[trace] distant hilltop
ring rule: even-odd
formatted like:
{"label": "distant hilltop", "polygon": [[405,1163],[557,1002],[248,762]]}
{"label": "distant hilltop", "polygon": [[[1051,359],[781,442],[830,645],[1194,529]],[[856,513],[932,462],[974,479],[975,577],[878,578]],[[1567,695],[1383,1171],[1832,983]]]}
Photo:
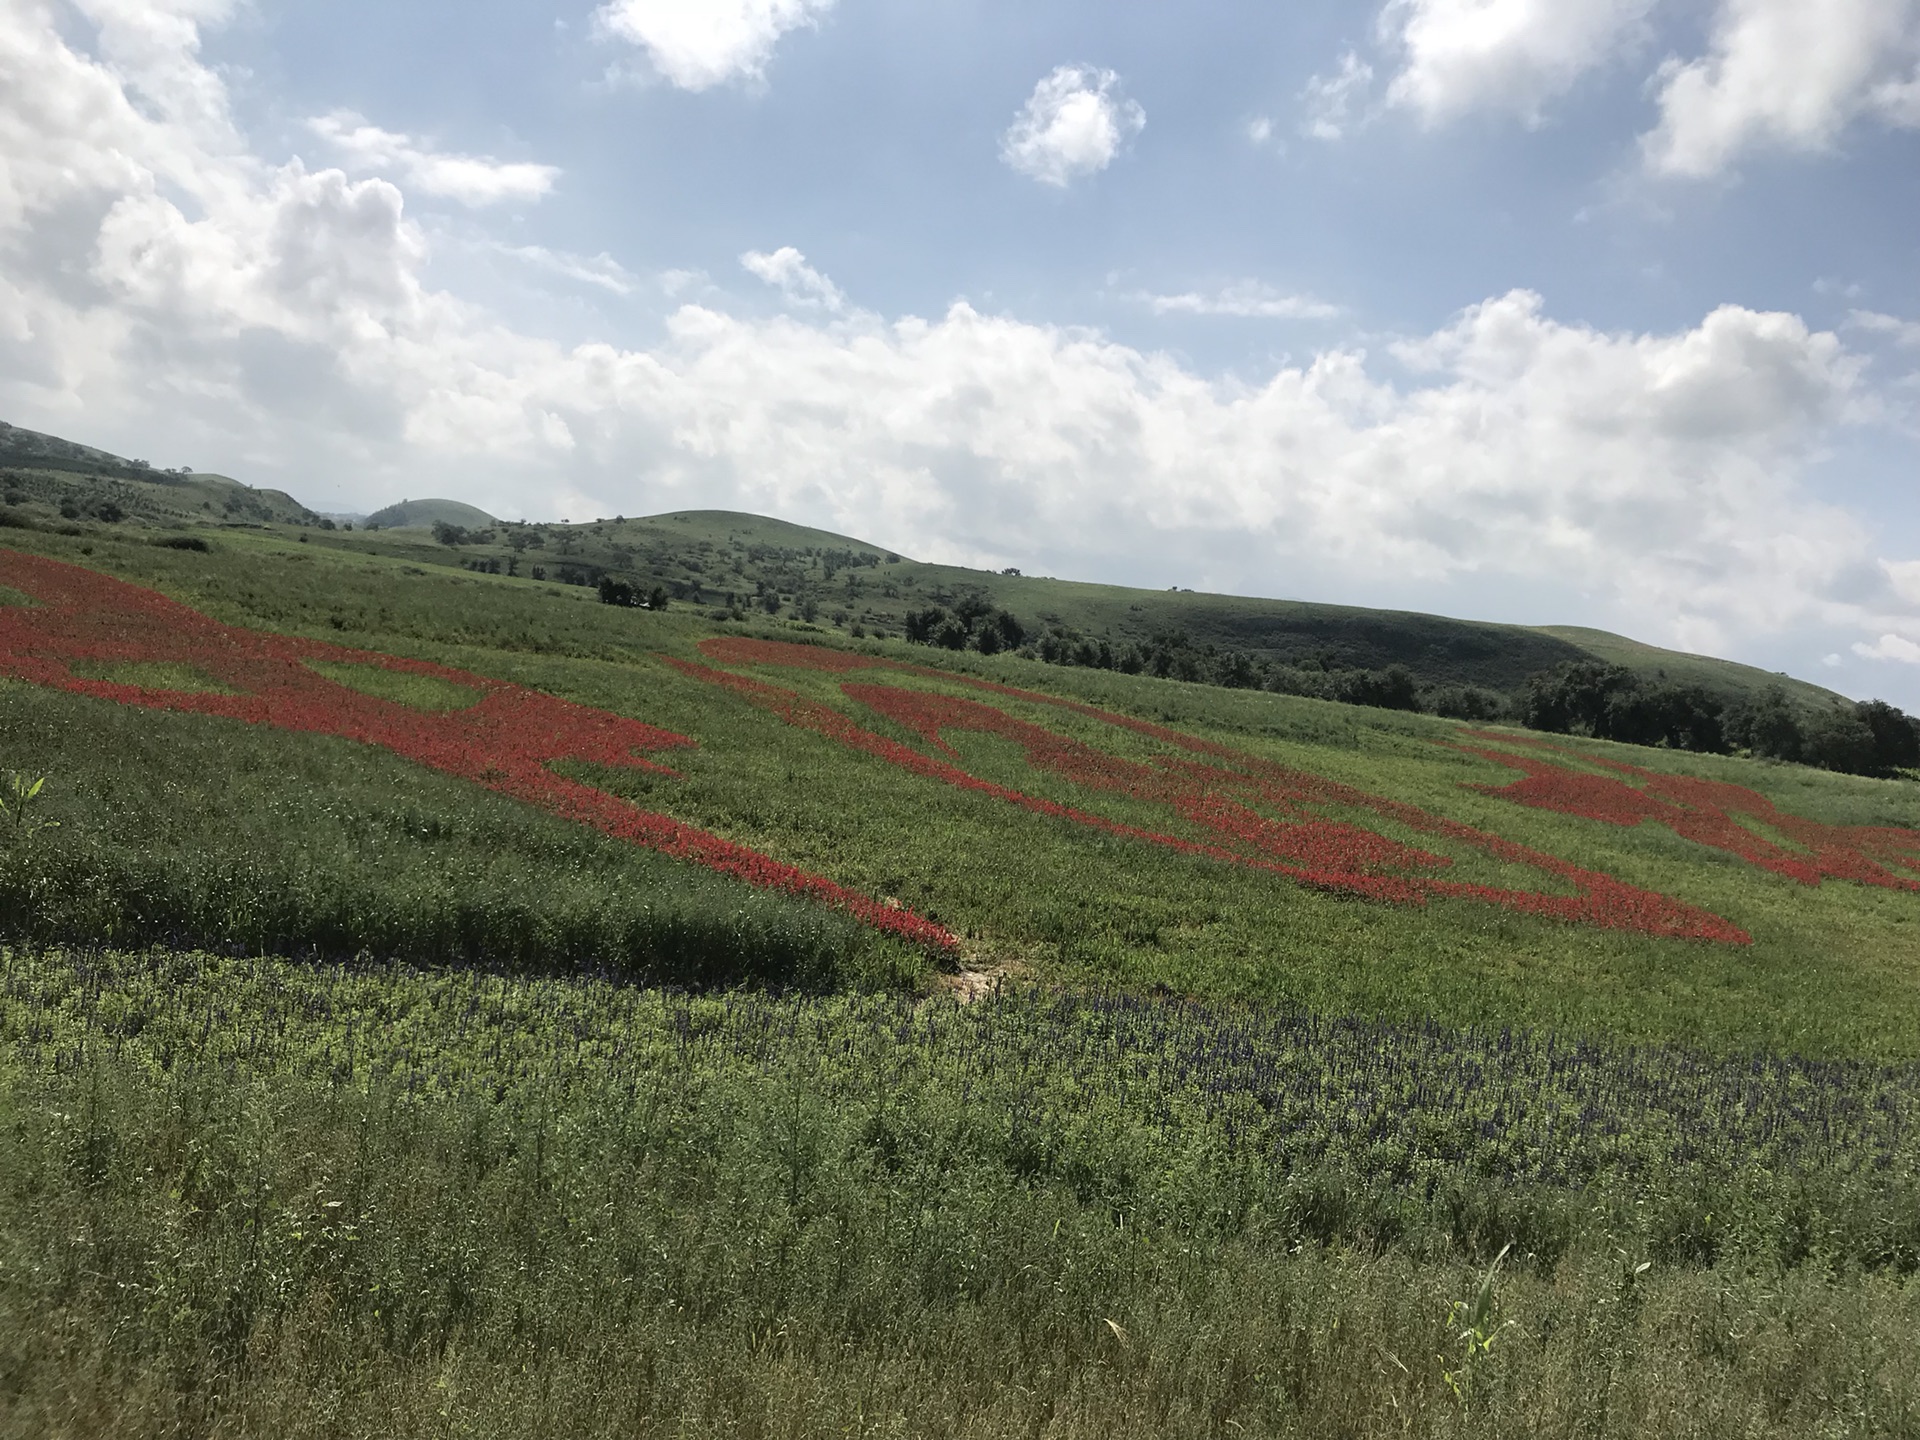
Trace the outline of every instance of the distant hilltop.
{"label": "distant hilltop", "polygon": [[498,523],[496,518],[473,506],[450,499],[430,498],[418,500],[405,500],[386,507],[366,517],[363,528],[372,529],[427,528],[439,523],[470,529],[487,529]]}

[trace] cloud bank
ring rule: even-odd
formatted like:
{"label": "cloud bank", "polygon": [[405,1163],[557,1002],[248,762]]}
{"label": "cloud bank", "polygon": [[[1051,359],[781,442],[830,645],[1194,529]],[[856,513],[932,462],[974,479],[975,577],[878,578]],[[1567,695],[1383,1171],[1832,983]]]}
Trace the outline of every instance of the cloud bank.
{"label": "cloud bank", "polygon": [[[1830,435],[1869,397],[1860,356],[1792,315],[1725,306],[1669,333],[1613,333],[1558,320],[1527,290],[1488,297],[1437,329],[1374,352],[1338,346],[1249,378],[1202,376],[1174,357],[956,302],[935,317],[883,316],[859,308],[791,246],[746,253],[742,266],[786,295],[789,313],[743,318],[717,302],[672,308],[657,344],[559,344],[426,282],[427,238],[406,212],[407,161],[392,179],[257,157],[233,128],[220,80],[197,59],[198,12],[184,2],[123,45],[116,13],[94,12],[102,54],[63,37],[47,5],[21,0],[0,14],[0,414],[169,462],[220,460],[256,480],[362,504],[437,488],[513,516],[631,514],[695,504],[772,511],[939,559],[1028,563],[1157,583],[1162,575],[1272,593],[1284,577],[1337,575],[1354,588],[1423,586],[1438,609],[1449,585],[1482,579],[1582,597],[1589,616],[1694,648],[1811,625],[1846,628],[1875,656],[1920,659],[1920,586],[1908,561],[1884,566],[1863,526],[1798,485]],[[1249,287],[1167,301],[1192,313],[1302,313],[1312,303]],[[630,275],[602,256],[582,278],[632,291]],[[527,263],[563,271],[578,259],[541,251]]]}
{"label": "cloud bank", "polygon": [[[1864,120],[1902,129],[1920,127],[1920,0],[1716,0],[1707,28],[1705,53],[1691,58],[1669,55],[1649,76],[1659,120],[1638,142],[1647,173],[1688,180],[1720,176],[1755,151],[1815,152],[1835,146],[1849,127]],[[1648,51],[1662,0],[1387,0],[1375,24],[1383,61],[1394,61],[1385,102],[1434,127],[1476,112],[1503,112],[1535,125],[1586,76]],[[1334,74],[1313,79],[1303,94],[1305,134],[1337,141],[1355,125],[1355,110],[1372,79],[1373,66],[1350,51]]]}

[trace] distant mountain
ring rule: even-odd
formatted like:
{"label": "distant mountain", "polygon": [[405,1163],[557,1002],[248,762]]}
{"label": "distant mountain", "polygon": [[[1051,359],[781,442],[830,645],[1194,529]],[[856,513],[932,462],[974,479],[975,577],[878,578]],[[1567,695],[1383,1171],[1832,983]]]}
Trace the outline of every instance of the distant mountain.
{"label": "distant mountain", "polygon": [[394,529],[412,527],[429,527],[439,522],[468,529],[487,529],[498,523],[494,517],[475,507],[455,500],[431,498],[419,500],[405,500],[377,511],[365,518],[364,526],[370,529]]}

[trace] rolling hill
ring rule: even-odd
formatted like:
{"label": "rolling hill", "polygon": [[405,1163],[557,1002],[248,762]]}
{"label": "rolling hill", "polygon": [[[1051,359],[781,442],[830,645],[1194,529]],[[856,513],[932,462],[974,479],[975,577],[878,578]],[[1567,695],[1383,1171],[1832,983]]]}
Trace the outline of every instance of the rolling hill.
{"label": "rolling hill", "polygon": [[470,528],[485,529],[498,523],[494,518],[476,507],[452,500],[431,499],[405,500],[376,511],[365,518],[364,527],[374,529],[429,528],[438,523]]}
{"label": "rolling hill", "polygon": [[92,520],[143,527],[177,528],[188,525],[315,525],[322,518],[281,491],[256,489],[219,474],[160,469],[89,447],[0,423],[0,521],[38,518],[50,523]]}
{"label": "rolling hill", "polygon": [[[649,591],[657,584],[675,600],[717,610],[787,613],[846,632],[899,635],[910,613],[974,596],[1017,617],[1035,639],[1054,634],[1068,653],[1077,643],[1144,646],[1170,642],[1193,654],[1238,653],[1257,664],[1311,672],[1375,672],[1404,665],[1424,691],[1467,686],[1509,698],[1534,674],[1585,660],[1623,666],[1644,678],[1698,686],[1733,706],[1777,685],[1803,713],[1831,707],[1843,698],[1818,685],[1713,657],[1668,651],[1607,632],[1580,627],[1497,624],[1409,612],[1181,591],[1156,591],[922,563],[866,541],[771,518],[724,511],[692,511],[573,524],[509,525],[462,501],[402,500],[365,518],[364,528],[378,532],[454,525],[474,539],[459,549],[463,565],[595,583],[607,576]],[[321,517],[280,492],[254,490],[222,477],[164,472],[62,439],[10,427],[0,430],[0,456],[15,517],[117,513],[147,524],[322,524]]]}
{"label": "rolling hill", "polygon": [[493,544],[465,552],[501,561],[516,554],[529,566],[595,583],[603,574],[647,586],[663,584],[676,599],[712,608],[763,611],[770,595],[784,613],[800,612],[816,623],[898,635],[911,611],[976,594],[1017,616],[1035,634],[1051,629],[1113,644],[1144,644],[1165,636],[1183,637],[1193,648],[1237,651],[1275,665],[1361,671],[1404,665],[1424,687],[1475,686],[1510,695],[1532,674],[1585,660],[1620,665],[1648,677],[1700,685],[1733,703],[1778,683],[1803,707],[1828,706],[1843,698],[1824,688],[1721,659],[1669,652],[1599,630],[1496,624],[1407,612],[1179,591],[1155,591],[922,563],[863,540],[762,517],[723,511],[695,511],[579,524],[501,527]]}

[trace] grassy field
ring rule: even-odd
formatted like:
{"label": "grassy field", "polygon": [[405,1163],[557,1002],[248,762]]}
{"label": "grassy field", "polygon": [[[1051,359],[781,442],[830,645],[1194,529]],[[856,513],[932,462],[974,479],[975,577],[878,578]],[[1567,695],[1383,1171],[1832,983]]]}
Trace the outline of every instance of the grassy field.
{"label": "grassy field", "polygon": [[[86,673],[97,694],[0,680],[0,768],[49,777],[33,813],[57,827],[0,839],[0,1191],[0,1431],[11,1434],[1500,1434],[1897,1435],[1918,1431],[1920,894],[1829,875],[1813,886],[1652,821],[1630,826],[1515,803],[1519,769],[1467,751],[1516,743],[1436,718],[879,642],[795,619],[602,606],[584,587],[473,572],[424,537],[230,529],[197,553],[86,525],[0,532],[5,545],[156,589],[225,625],[344,647],[305,662],[314,677],[433,729],[487,714],[474,686],[514,685],[685,736],[655,770],[563,760],[564,777],[946,927],[958,949],[918,947],[826,907],[673,859],[377,744],[154,705],[235,703],[251,672],[117,651]],[[1566,899],[1594,873],[1743,931],[1750,943],[1662,937],[1452,895],[1403,904],[1259,869],[1216,838],[1216,813],[1140,776],[1200,773],[1316,776],[1312,814],[1439,857],[1455,881]],[[1800,821],[1920,830],[1915,784],[1573,741],[1579,755],[1748,788]],[[749,637],[835,645],[843,672],[709,642]],[[0,554],[0,621],[42,610]],[[1737,828],[1778,853],[1813,854],[1750,815]],[[913,715],[974,716],[929,738]],[[1559,757],[1589,787],[1616,772]]]}
{"label": "grassy field", "polygon": [[[1920,1054],[1920,985],[1910,971],[1920,907],[1911,895],[1831,879],[1812,889],[1650,824],[1628,829],[1533,809],[1463,787],[1508,783],[1515,773],[1448,747],[1462,727],[1431,718],[977,656],[941,657],[950,669],[1074,697],[1407,803],[1722,916],[1753,935],[1751,946],[1710,945],[1597,929],[1446,898],[1421,907],[1374,904],[1036,816],[991,797],[928,782],[674,670],[660,656],[702,659],[696,645],[721,627],[684,607],[653,613],[600,605],[585,591],[356,553],[345,538],[298,545],[270,534],[223,537],[212,555],[125,544],[30,533],[21,542],[161,589],[223,620],[432,660],[643,720],[699,742],[671,758],[677,779],[637,771],[597,778],[636,801],[873,896],[896,898],[951,928],[970,967],[1346,1011],[1537,1026],[1728,1047],[1787,1047],[1806,1054]],[[337,834],[340,855],[307,871],[358,875],[396,862],[366,839],[382,830],[328,816],[354,766],[382,758],[221,721],[130,711],[112,702],[11,685],[8,766],[50,773],[48,854],[103,865],[102,893],[118,890],[116,852],[133,866],[153,825],[190,826],[196,838],[166,852],[184,870],[214,866],[223,852],[250,857],[263,875]],[[1809,818],[1842,824],[1920,825],[1914,786],[1736,761],[1590,744],[1673,772],[1732,779]],[[1162,807],[1085,790],[1032,768],[996,736],[948,736],[972,772],[1121,820],[1179,827]],[[1007,708],[1128,757],[1149,758],[1157,743],[1098,722],[1007,699]],[[456,817],[489,797],[421,777],[446,825],[480,835],[497,820]],[[760,669],[767,681],[851,712],[834,675]],[[231,744],[243,777],[280,771],[271,796],[232,781],[216,755]],[[1461,878],[1515,881],[1482,855],[1451,855]],[[363,796],[409,792],[395,768],[368,774]],[[309,784],[305,749],[339,756],[325,785]],[[204,759],[168,765],[168,746],[206,735]],[[928,650],[868,642],[873,654],[925,662]],[[126,744],[88,745],[90,729],[128,726]],[[160,788],[128,825],[113,807]],[[630,849],[587,836],[579,840],[638,864]],[[906,741],[910,732],[867,713],[872,728]],[[791,639],[827,639],[793,624],[768,630]],[[276,943],[298,948],[297,926]],[[325,946],[351,945],[336,928]]]}
{"label": "grassy field", "polygon": [[1,955],[0,1424],[9,1434],[408,1435],[1905,1435],[1920,1423],[1911,1124],[1920,1088],[1912,1068],[1721,1062],[1655,1048],[1631,1052],[1101,996],[1002,995],[968,1006],[896,995],[829,999],[678,996],[595,982],[170,956],[47,952]]}

